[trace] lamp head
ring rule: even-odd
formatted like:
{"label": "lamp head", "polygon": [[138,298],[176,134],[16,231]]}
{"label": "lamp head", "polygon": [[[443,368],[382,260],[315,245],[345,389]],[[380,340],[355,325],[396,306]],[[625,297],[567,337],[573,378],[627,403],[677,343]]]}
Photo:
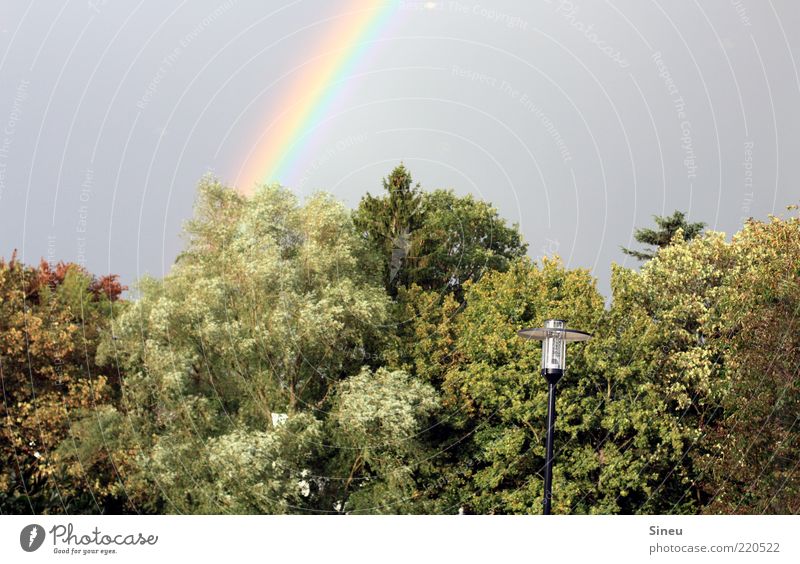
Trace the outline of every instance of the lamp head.
{"label": "lamp head", "polygon": [[591,334],[567,328],[565,320],[555,319],[547,319],[543,328],[524,329],[517,332],[522,338],[542,341],[541,374],[551,383],[557,383],[566,371],[566,342],[584,341],[592,338]]}

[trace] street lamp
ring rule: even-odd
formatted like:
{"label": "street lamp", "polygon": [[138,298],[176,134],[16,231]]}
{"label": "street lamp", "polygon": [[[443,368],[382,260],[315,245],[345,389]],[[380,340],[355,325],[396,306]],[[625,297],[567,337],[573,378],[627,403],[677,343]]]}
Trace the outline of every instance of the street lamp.
{"label": "street lamp", "polygon": [[556,385],[566,371],[566,342],[586,341],[591,338],[591,334],[581,331],[566,328],[566,321],[557,319],[548,319],[543,328],[529,328],[518,331],[518,335],[524,339],[542,341],[541,373],[547,381],[549,390],[547,424],[546,458],[544,491],[543,514],[549,515],[551,507],[552,469],[553,459],[553,438],[555,422],[555,407]]}

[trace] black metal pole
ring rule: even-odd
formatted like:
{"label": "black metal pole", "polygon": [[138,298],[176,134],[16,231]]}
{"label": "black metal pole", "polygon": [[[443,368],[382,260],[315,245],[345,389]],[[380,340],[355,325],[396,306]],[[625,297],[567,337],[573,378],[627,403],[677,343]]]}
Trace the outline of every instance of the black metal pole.
{"label": "black metal pole", "polygon": [[556,382],[549,382],[549,390],[547,424],[546,460],[544,486],[543,515],[551,515],[552,480],[553,450],[555,420],[556,414],[555,409],[556,387]]}

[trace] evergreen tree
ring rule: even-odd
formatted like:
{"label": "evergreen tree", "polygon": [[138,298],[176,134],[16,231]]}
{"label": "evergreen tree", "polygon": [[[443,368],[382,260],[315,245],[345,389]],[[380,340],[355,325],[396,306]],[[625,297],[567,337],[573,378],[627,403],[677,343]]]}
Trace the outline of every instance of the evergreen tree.
{"label": "evergreen tree", "polygon": [[385,286],[391,295],[395,296],[398,286],[407,284],[406,266],[411,259],[412,247],[412,236],[423,224],[422,196],[419,183],[414,184],[410,173],[401,162],[383,181],[384,196],[375,197],[368,193],[363,198],[354,216],[355,225],[371,243],[378,252],[382,260],[383,278]]}
{"label": "evergreen tree", "polygon": [[642,228],[636,229],[634,236],[637,242],[654,247],[643,251],[634,250],[622,247],[623,253],[643,261],[652,259],[660,249],[670,245],[677,231],[682,229],[684,241],[688,241],[699,235],[705,226],[704,222],[689,223],[684,212],[676,211],[670,216],[653,216],[658,229]]}

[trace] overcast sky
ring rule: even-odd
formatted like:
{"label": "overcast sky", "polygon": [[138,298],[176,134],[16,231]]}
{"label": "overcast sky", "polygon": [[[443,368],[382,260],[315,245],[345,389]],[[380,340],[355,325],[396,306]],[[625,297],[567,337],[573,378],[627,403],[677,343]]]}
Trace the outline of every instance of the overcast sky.
{"label": "overcast sky", "polygon": [[[534,257],[558,252],[569,266],[590,268],[607,294],[611,261],[634,266],[618,249],[630,244],[634,228],[651,224],[651,216],[680,209],[730,236],[748,216],[763,218],[799,201],[800,87],[796,62],[800,57],[800,3],[795,0],[734,0],[492,1],[442,0],[435,2],[397,1],[397,11],[340,79],[345,84],[313,130],[307,149],[281,182],[303,195],[324,188],[353,207],[365,191],[378,192],[381,178],[402,159],[424,188],[446,187],[490,200],[510,222],[519,222]],[[181,248],[180,226],[190,216],[197,180],[208,171],[234,184],[292,81],[294,70],[319,54],[314,49],[354,7],[373,5],[357,1],[254,1],[130,2],[87,0],[63,2],[3,2],[0,12],[0,256],[8,256],[15,247],[27,262],[64,259],[84,263],[93,273],[119,273],[128,285],[145,273],[163,276]]]}

